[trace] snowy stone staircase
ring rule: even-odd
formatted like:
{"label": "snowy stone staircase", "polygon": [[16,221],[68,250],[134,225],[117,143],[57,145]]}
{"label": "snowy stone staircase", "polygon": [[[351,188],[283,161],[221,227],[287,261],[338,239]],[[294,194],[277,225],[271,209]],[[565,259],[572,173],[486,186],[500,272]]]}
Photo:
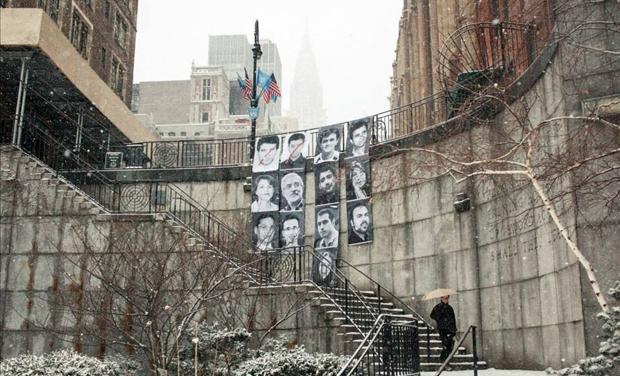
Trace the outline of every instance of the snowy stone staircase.
{"label": "snowy stone staircase", "polygon": [[[22,189],[29,189],[38,184],[39,193],[45,196],[45,202],[48,206],[47,211],[54,211],[72,215],[104,215],[109,213],[106,209],[81,190],[38,159],[11,146],[3,146],[0,150],[0,181],[18,181],[23,184]],[[34,212],[43,208],[32,208]]]}
{"label": "snowy stone staircase", "polygon": [[[361,302],[355,303],[350,300],[346,303],[344,290],[332,289],[321,291],[321,289],[313,289],[308,292],[308,299],[315,299],[315,303],[331,322],[339,327],[338,335],[343,337],[346,354],[352,354],[363,341],[364,334],[357,330],[355,326],[348,321],[343,312],[342,308],[345,304],[349,304],[349,309],[354,311],[357,309],[361,311],[365,309]],[[360,291],[365,304],[378,312],[380,306],[380,312],[401,315],[410,318],[409,322],[416,322],[418,326],[419,348],[420,353],[421,371],[436,371],[441,365],[439,359],[442,348],[438,333],[434,332],[429,333],[429,340],[427,344],[427,328],[423,321],[416,320],[413,314],[408,314],[402,309],[394,306],[392,302],[387,301],[384,297],[378,297],[374,291]],[[473,370],[473,354],[467,352],[465,348],[461,346],[449,364],[454,370]],[[356,325],[366,333],[374,323],[374,319],[357,318]],[[478,369],[488,368],[486,362],[478,360]]]}

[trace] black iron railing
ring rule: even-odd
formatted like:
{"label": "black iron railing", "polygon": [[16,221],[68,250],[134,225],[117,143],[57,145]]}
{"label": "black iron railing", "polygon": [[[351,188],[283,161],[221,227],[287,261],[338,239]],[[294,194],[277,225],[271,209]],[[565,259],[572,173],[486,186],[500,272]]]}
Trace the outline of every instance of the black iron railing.
{"label": "black iron railing", "polygon": [[337,375],[342,376],[365,375],[415,375],[420,373],[420,365],[418,331],[417,325],[406,316],[387,314],[381,314],[377,318],[359,346],[346,364],[340,370]]}
{"label": "black iron railing", "polygon": [[452,351],[437,371],[434,376],[439,376],[448,366],[454,357],[457,353],[459,348],[463,343],[470,333],[472,336],[472,341],[473,363],[473,372],[474,376],[478,376],[478,368],[477,345],[477,339],[476,332],[477,326],[471,325],[461,337],[457,344],[454,347]]}
{"label": "black iron railing", "polygon": [[[162,168],[219,167],[235,165],[241,165],[249,163],[249,138],[232,138],[234,139],[161,141],[116,145],[111,146],[110,151],[122,152],[125,167],[153,169]],[[407,135],[436,123],[446,120],[445,111],[445,97],[441,92],[413,103],[369,116],[369,136],[371,145],[383,142]],[[308,141],[308,156],[313,156],[316,149],[318,135],[321,128],[307,129]],[[340,136],[341,150],[346,149],[346,134]],[[280,134],[282,141],[287,134]],[[332,125],[341,125],[346,128],[346,123]]]}
{"label": "black iron railing", "polygon": [[[117,184],[100,173],[97,168],[91,165],[63,143],[47,132],[45,128],[34,126],[24,127],[21,149],[48,166],[50,173],[69,182],[103,208],[112,213],[162,213],[189,232],[209,250],[213,251],[256,283],[266,279],[256,267],[241,268],[242,265],[254,263],[258,260],[250,251],[249,243],[224,223],[208,211],[176,185],[169,183]],[[78,175],[72,171],[82,171]]]}
{"label": "black iron railing", "polygon": [[[328,304],[333,305],[334,310],[340,311],[346,319],[345,325],[350,325],[352,331],[365,335],[381,312],[380,300],[368,298],[354,283],[349,280],[335,264],[334,260],[329,259],[308,246],[294,249],[280,249],[258,254],[263,257],[258,265],[261,275],[268,276],[269,283],[304,283],[309,282],[314,283],[316,288],[322,292]],[[316,275],[318,268],[321,263],[329,273],[318,281]]]}

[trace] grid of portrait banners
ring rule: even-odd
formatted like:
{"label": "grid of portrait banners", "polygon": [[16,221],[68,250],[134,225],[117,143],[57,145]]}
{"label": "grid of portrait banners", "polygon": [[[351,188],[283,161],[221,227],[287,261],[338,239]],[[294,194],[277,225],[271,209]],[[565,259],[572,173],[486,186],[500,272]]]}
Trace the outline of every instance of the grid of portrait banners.
{"label": "grid of portrait banners", "polygon": [[315,219],[316,223],[314,245],[316,257],[313,261],[312,278],[315,283],[326,286],[331,284],[333,277],[332,272],[335,268],[338,255],[340,219],[339,200],[339,168],[341,137],[343,137],[343,129],[342,125],[323,127],[318,131],[316,150],[314,161],[315,193],[316,200],[315,211]]}
{"label": "grid of portrait banners", "polygon": [[370,205],[371,189],[371,180],[368,145],[368,134],[371,118],[365,118],[348,123],[345,162],[346,188],[347,207],[348,245],[355,245],[371,242],[373,238],[372,213]]}
{"label": "grid of portrait banners", "polygon": [[256,141],[254,160],[252,171],[252,202],[251,206],[253,233],[253,243],[255,251],[268,251],[280,248],[285,252],[295,252],[303,247],[304,227],[305,162],[307,153],[307,136],[303,131],[283,136],[273,135],[259,137]]}

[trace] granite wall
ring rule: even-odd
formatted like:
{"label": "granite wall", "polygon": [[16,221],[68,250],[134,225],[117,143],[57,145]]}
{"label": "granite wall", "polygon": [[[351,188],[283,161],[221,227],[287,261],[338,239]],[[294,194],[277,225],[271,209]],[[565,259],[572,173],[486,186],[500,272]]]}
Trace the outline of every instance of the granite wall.
{"label": "granite wall", "polygon": [[[570,251],[528,181],[512,177],[473,180],[457,183],[449,176],[425,180],[420,178],[430,176],[420,163],[433,162],[410,150],[407,145],[425,145],[436,150],[463,148],[483,156],[504,147],[497,138],[498,131],[514,129],[516,122],[507,112],[499,112],[489,127],[482,126],[434,139],[427,135],[437,131],[438,127],[399,141],[396,153],[384,154],[376,148],[372,152],[374,243],[347,247],[344,185],[341,186],[341,257],[427,317],[435,301],[423,303],[420,299],[425,292],[440,287],[455,288],[459,293],[450,301],[457,313],[459,330],[464,331],[471,324],[481,328],[481,356],[493,366],[540,368],[568,365],[597,350],[596,335],[599,325],[594,316],[598,309],[592,297],[592,291],[576,259]],[[582,198],[577,192],[556,202],[560,218],[597,268],[604,292],[613,283],[620,260],[616,245],[618,219],[613,217],[599,218],[597,208],[578,210]],[[168,178],[237,230],[249,229],[248,217],[251,196],[244,186],[247,167],[234,169],[197,171]],[[533,124],[555,116],[576,113],[579,102],[562,94],[564,84],[560,57],[555,58],[522,99],[529,109],[528,121]],[[561,122],[549,132],[541,134],[548,148],[558,150],[566,147],[564,136],[573,124]],[[306,189],[306,245],[312,245],[314,216],[314,189]],[[472,210],[460,213],[454,207],[456,194],[467,192],[472,201]],[[372,288],[371,283],[357,271],[349,270],[350,278],[361,288]],[[154,178],[154,172],[134,172],[126,178],[130,181]],[[568,179],[556,183],[555,193],[569,189],[572,180]],[[307,164],[306,187],[314,187],[314,175]],[[456,124],[449,123],[438,126],[448,129]],[[600,225],[594,230],[592,222]]]}

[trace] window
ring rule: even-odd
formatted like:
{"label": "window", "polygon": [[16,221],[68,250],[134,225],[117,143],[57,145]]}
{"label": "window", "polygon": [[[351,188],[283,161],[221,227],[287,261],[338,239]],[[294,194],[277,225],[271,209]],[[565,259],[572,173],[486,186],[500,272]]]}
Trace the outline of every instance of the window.
{"label": "window", "polygon": [[163,132],[159,132],[160,137],[161,136],[164,136],[164,133]]}
{"label": "window", "polygon": [[101,67],[105,69],[107,56],[107,51],[105,47],[102,47],[101,50],[101,54],[100,59]]}
{"label": "window", "polygon": [[200,136],[200,132],[196,132],[195,131],[194,136]]}
{"label": "window", "polygon": [[127,30],[128,30],[127,24],[122,17],[118,11],[115,13],[114,30],[114,38],[118,45],[123,49],[127,48],[126,47]]}
{"label": "window", "polygon": [[110,2],[109,0],[105,0],[104,3],[104,17],[107,19],[109,19],[110,15]]}
{"label": "window", "polygon": [[174,132],[168,132],[168,136],[172,137],[176,136],[176,133]]}
{"label": "window", "polygon": [[77,11],[74,9],[72,17],[70,39],[71,43],[82,56],[87,59],[87,47],[89,30],[88,26]]}
{"label": "window", "polygon": [[60,0],[51,0],[49,8],[49,12],[48,12],[50,16],[54,21],[54,22],[58,22],[59,10],[60,4]]}
{"label": "window", "polygon": [[211,100],[212,88],[211,84],[211,80],[212,79],[208,78],[207,79],[203,79],[202,84],[202,100]]}
{"label": "window", "polygon": [[203,123],[207,123],[209,120],[209,113],[207,112],[202,112],[201,118],[201,122]]}
{"label": "window", "polygon": [[59,1],[61,0],[37,0],[37,7],[47,12],[52,19],[56,22],[58,21],[59,7]]}
{"label": "window", "polygon": [[180,132],[180,136],[187,136],[187,133],[185,132]]}
{"label": "window", "polygon": [[124,80],[125,70],[120,63],[116,58],[112,58],[111,63],[110,85],[113,90],[119,97],[124,98]]}

